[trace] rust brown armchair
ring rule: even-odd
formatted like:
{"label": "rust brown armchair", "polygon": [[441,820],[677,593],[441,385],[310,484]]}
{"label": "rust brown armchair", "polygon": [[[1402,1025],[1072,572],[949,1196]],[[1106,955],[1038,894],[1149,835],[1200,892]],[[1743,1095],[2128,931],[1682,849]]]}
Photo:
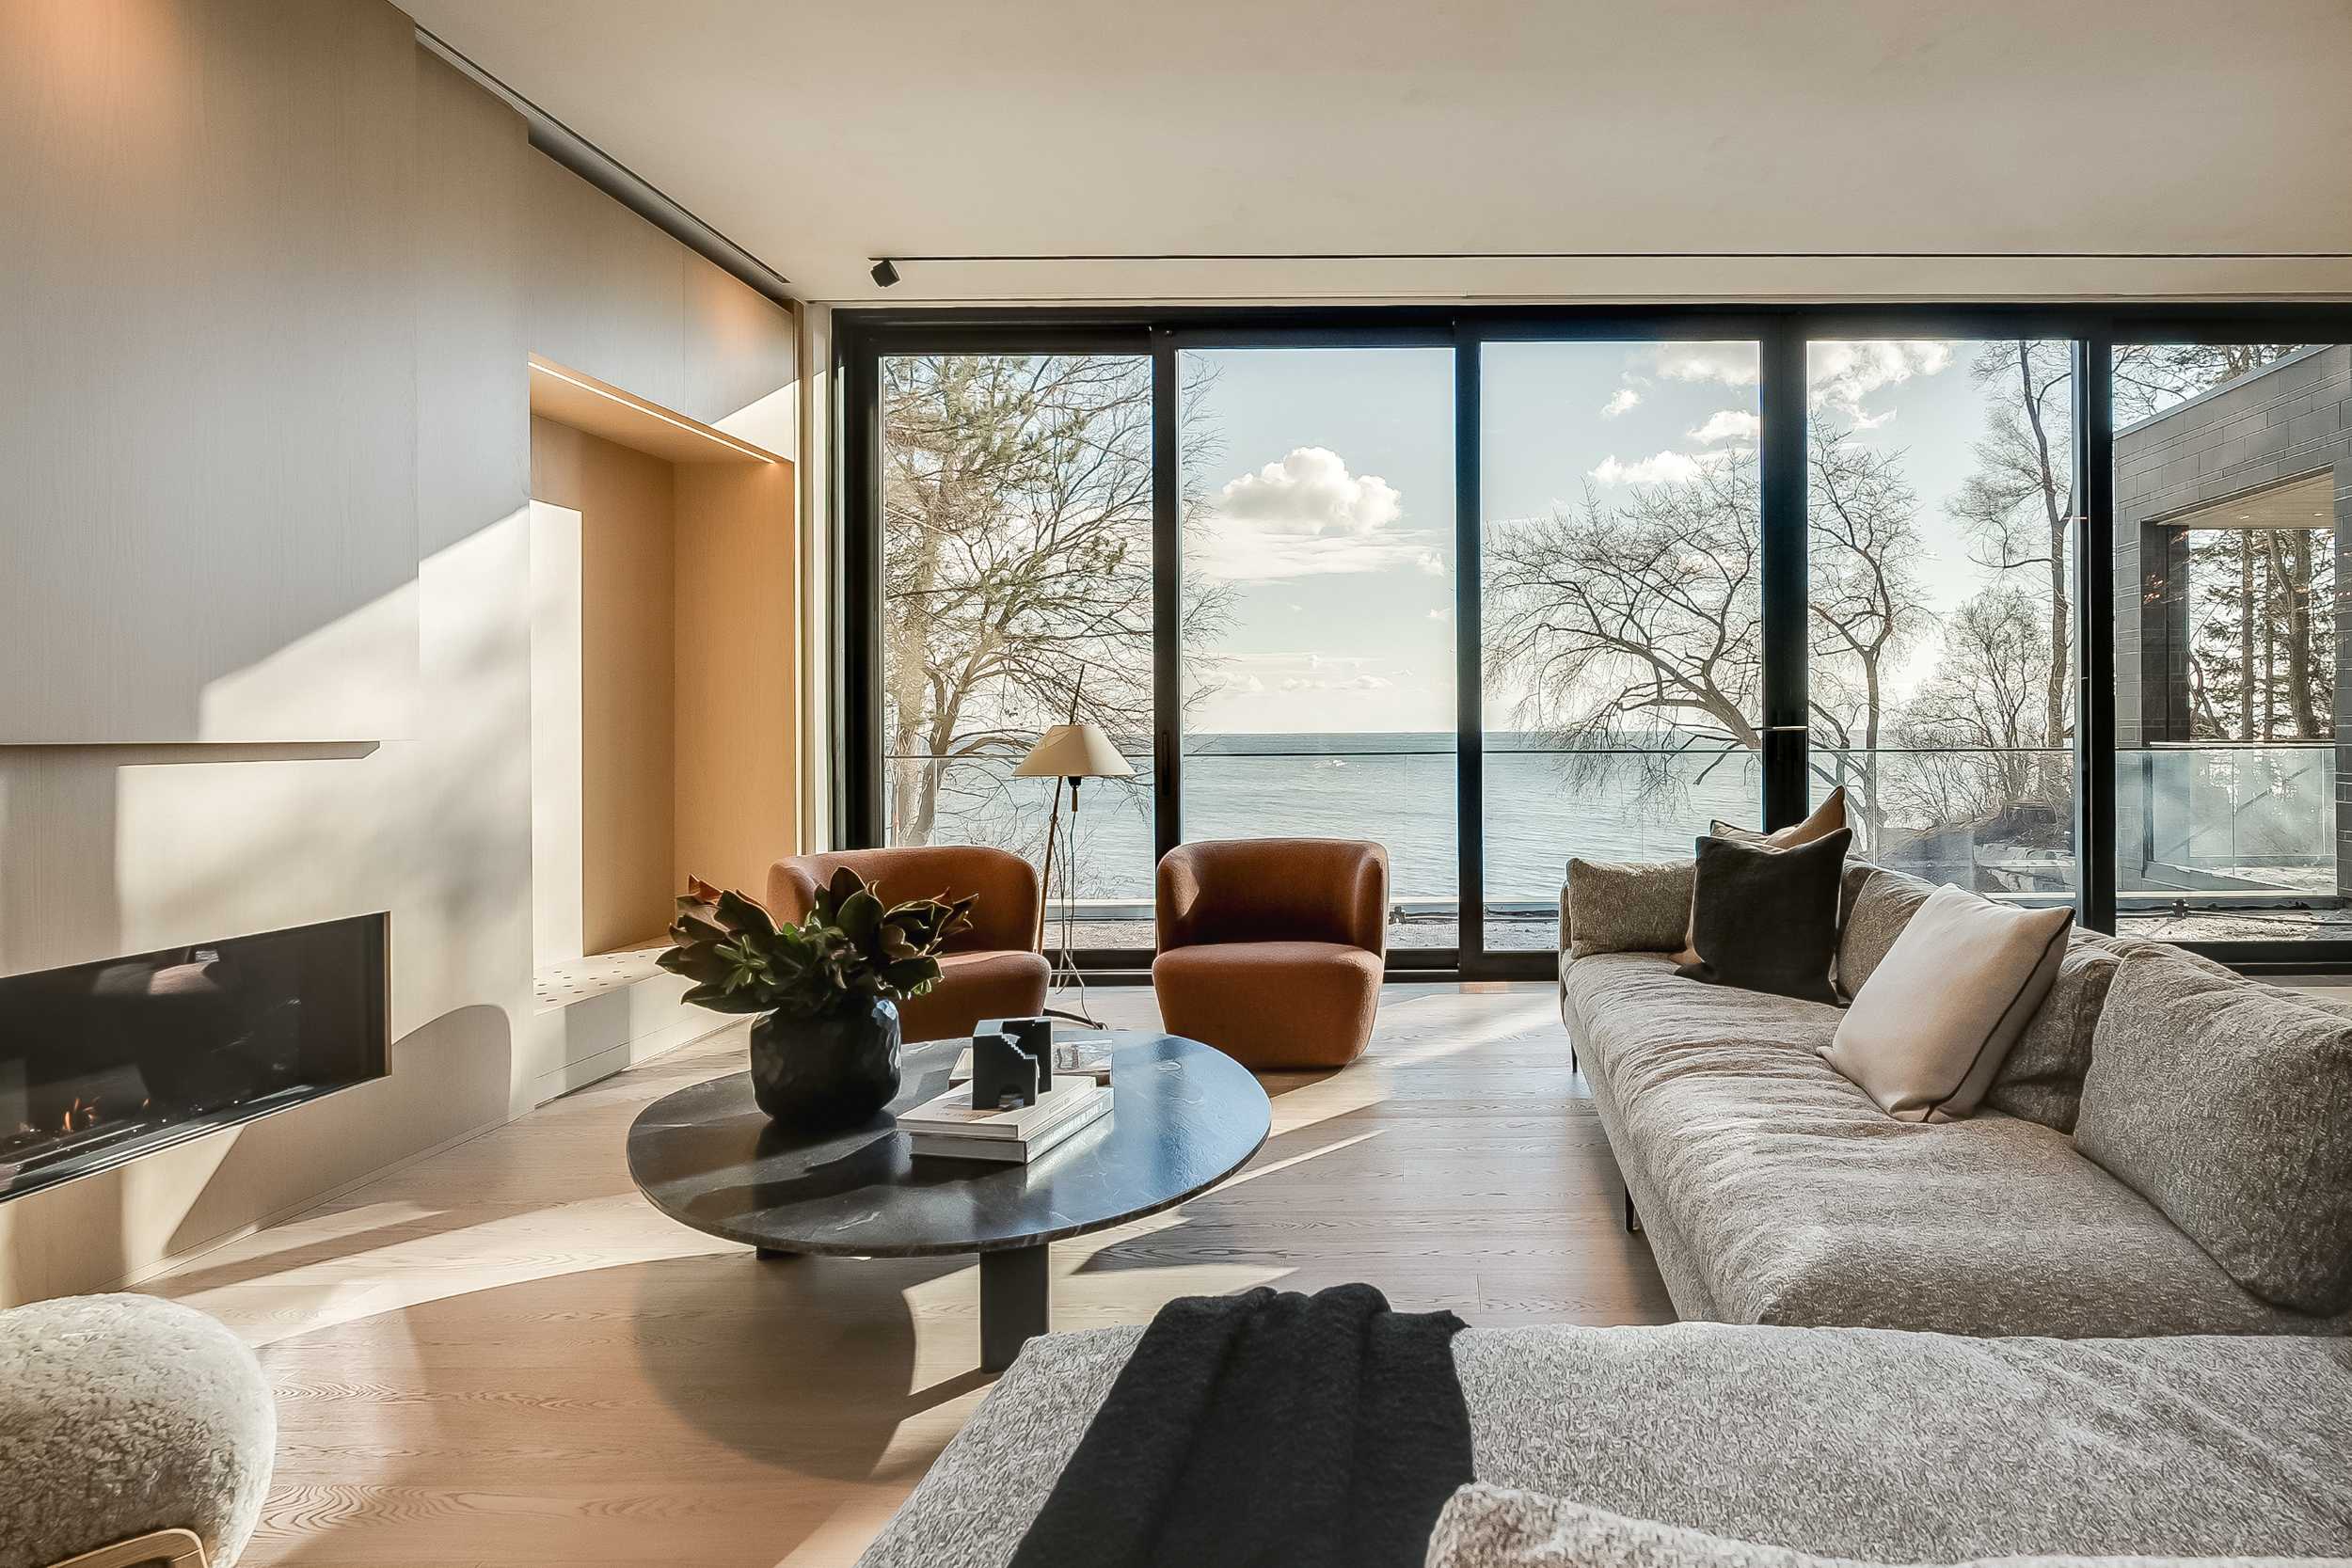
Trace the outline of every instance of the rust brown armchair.
{"label": "rust brown armchair", "polygon": [[908,1043],[968,1036],[981,1018],[1038,1015],[1045,1006],[1050,966],[1036,948],[1040,892],[1037,873],[1027,861],[1003,849],[976,846],[918,846],[793,856],[777,861],[770,871],[767,905],[777,919],[803,920],[818,891],[843,866],[857,872],[886,903],[912,898],[977,896],[970,929],[950,939],[940,955],[941,979],[928,993],[900,1004],[902,1037]]}
{"label": "rust brown armchair", "polygon": [[1168,1032],[1215,1045],[1253,1069],[1341,1068],[1362,1053],[1372,1032],[1384,966],[1389,874],[1387,852],[1378,843],[1335,839],[1271,838],[1189,843],[1170,851],[1159,863],[1156,880],[1158,951],[1152,973],[1164,1024]]}

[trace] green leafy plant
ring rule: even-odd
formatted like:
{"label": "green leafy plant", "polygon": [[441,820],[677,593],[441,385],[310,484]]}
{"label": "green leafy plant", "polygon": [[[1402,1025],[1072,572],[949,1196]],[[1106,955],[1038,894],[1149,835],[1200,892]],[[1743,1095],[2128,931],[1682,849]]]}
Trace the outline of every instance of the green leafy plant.
{"label": "green leafy plant", "polygon": [[660,967],[696,982],[682,1000],[725,1013],[757,1013],[774,1010],[812,1018],[862,999],[905,1000],[929,990],[941,974],[936,954],[946,939],[969,927],[972,896],[947,902],[926,898],[885,907],[855,872],[844,867],[821,889],[804,921],[778,923],[755,901],[691,879],[668,932],[674,943],[657,959]]}

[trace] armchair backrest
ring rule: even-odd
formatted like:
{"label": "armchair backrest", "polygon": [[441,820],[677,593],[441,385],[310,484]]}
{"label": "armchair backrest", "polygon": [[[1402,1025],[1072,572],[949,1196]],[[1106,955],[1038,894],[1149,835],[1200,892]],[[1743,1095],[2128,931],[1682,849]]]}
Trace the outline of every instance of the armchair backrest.
{"label": "armchair backrest", "polygon": [[1163,950],[1212,942],[1293,940],[1340,942],[1385,955],[1389,859],[1383,846],[1370,841],[1310,838],[1268,838],[1193,842],[1179,846],[1159,862],[1155,890],[1158,946]]}
{"label": "armchair backrest", "polygon": [[945,952],[1035,949],[1040,894],[1037,871],[1027,861],[1004,849],[982,846],[937,845],[840,851],[788,857],[775,862],[770,872],[767,907],[775,919],[799,921],[806,917],[817,893],[843,866],[857,872],[886,904],[925,897],[953,898],[976,894],[972,928],[947,940]]}

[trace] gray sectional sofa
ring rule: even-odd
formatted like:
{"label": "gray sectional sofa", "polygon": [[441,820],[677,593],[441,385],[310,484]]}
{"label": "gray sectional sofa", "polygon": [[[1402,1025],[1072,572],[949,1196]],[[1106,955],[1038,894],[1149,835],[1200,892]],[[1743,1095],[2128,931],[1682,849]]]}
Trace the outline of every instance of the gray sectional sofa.
{"label": "gray sectional sofa", "polygon": [[[1453,1352],[1470,1421],[1476,1480],[1587,1503],[1627,1516],[1872,1563],[1941,1562],[2028,1554],[2169,1558],[2346,1556],[2352,1541],[2352,1339],[2275,1338],[1993,1341],[1909,1333],[1677,1323],[1665,1327],[1466,1329]],[[863,1558],[860,1568],[1004,1568],[1142,1331],[1123,1326],[1034,1338]]]}
{"label": "gray sectional sofa", "polygon": [[[1985,1336],[2098,1337],[2210,1334],[2344,1334],[2352,1313],[2312,1317],[2253,1295],[2150,1200],[2080,1151],[2073,1135],[2084,1075],[2115,967],[2139,942],[2075,931],[2054,989],[1976,1116],[1947,1124],[1895,1121],[1819,1056],[1841,1017],[1836,1007],[1680,979],[1665,955],[1631,951],[1563,958],[1560,1006],[1593,1101],[1677,1311],[1684,1319],[1745,1323],[1869,1326]],[[1858,990],[1930,888],[1909,876],[1858,863],[1849,868],[1837,973],[1846,991]],[[2231,975],[2226,984],[2269,990]]]}
{"label": "gray sectional sofa", "polygon": [[[1868,1564],[2042,1556],[2345,1560],[2352,1552],[2352,1312],[2313,1317],[2237,1283],[2312,1267],[2312,1248],[2214,1244],[2231,1204],[2145,1196],[2076,1147],[2110,1089],[2116,1046],[2172,1028],[2165,1016],[2121,1034],[2108,1006],[2133,995],[2195,1005],[2283,994],[2169,949],[2074,932],[2054,987],[1976,1116],[1945,1123],[1898,1121],[1821,1059],[1839,1009],[1679,978],[1663,952],[1595,952],[1570,959],[1565,898],[1561,1010],[1627,1184],[1683,1322],[1663,1327],[1466,1329],[1452,1341],[1480,1482],[1559,1497],[1618,1516],[1626,1533],[1544,1561],[1656,1563],[1643,1520],[1730,1539],[1712,1568],[1776,1560],[1750,1542]],[[1003,1568],[1143,1332],[1131,1326],[1033,1339],[861,1560],[862,1568]],[[2349,1125],[2340,1055],[2328,1057],[2328,1087],[2292,1127],[2259,1125],[2274,1094],[2262,1087],[2243,1148],[2191,1149],[2180,1168],[2215,1170],[2308,1151],[2311,1170],[2342,1171]],[[1838,978],[1859,989],[1931,889],[1899,874],[1854,864],[1846,877]],[[2292,1212],[2312,1183],[2291,1169],[2279,1183],[2217,1182],[2260,1223],[2266,1196]],[[2325,1211],[2317,1275],[2335,1291],[2342,1207]],[[2188,983],[2169,992],[2138,979],[2153,960]],[[1654,936],[1678,942],[1683,913],[1667,908]],[[2343,1021],[2321,1021],[2328,1053],[2341,1053]],[[2164,1122],[2168,1102],[2147,1094],[2133,1108]]]}

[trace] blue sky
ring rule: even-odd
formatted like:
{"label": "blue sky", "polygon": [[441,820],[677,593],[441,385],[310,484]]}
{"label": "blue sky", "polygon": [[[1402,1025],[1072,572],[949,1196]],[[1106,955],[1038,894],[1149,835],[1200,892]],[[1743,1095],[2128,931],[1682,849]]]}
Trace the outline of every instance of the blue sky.
{"label": "blue sky", "polygon": [[[1215,450],[1184,452],[1186,483],[1216,504],[1216,515],[1188,545],[1187,571],[1227,584],[1230,625],[1190,673],[1217,683],[1188,726],[1208,733],[1445,730],[1454,727],[1453,355],[1446,348],[1316,348],[1187,352],[1185,369],[1212,372],[1198,412]],[[1706,452],[1752,447],[1756,401],[1754,344],[1526,343],[1485,347],[1483,503],[1489,519],[1526,515],[1581,500],[1589,483],[1605,499],[1652,477],[1670,477]],[[1974,343],[1813,344],[1809,369],[1816,417],[1849,424],[1873,448],[1903,451],[1929,558],[1916,563],[1935,609],[1947,611],[1986,581],[1945,508],[1971,471],[1988,404],[1969,374]],[[1899,675],[1899,687],[1924,673],[1929,649]],[[1508,715],[1489,710],[1488,725],[1505,728]]]}

